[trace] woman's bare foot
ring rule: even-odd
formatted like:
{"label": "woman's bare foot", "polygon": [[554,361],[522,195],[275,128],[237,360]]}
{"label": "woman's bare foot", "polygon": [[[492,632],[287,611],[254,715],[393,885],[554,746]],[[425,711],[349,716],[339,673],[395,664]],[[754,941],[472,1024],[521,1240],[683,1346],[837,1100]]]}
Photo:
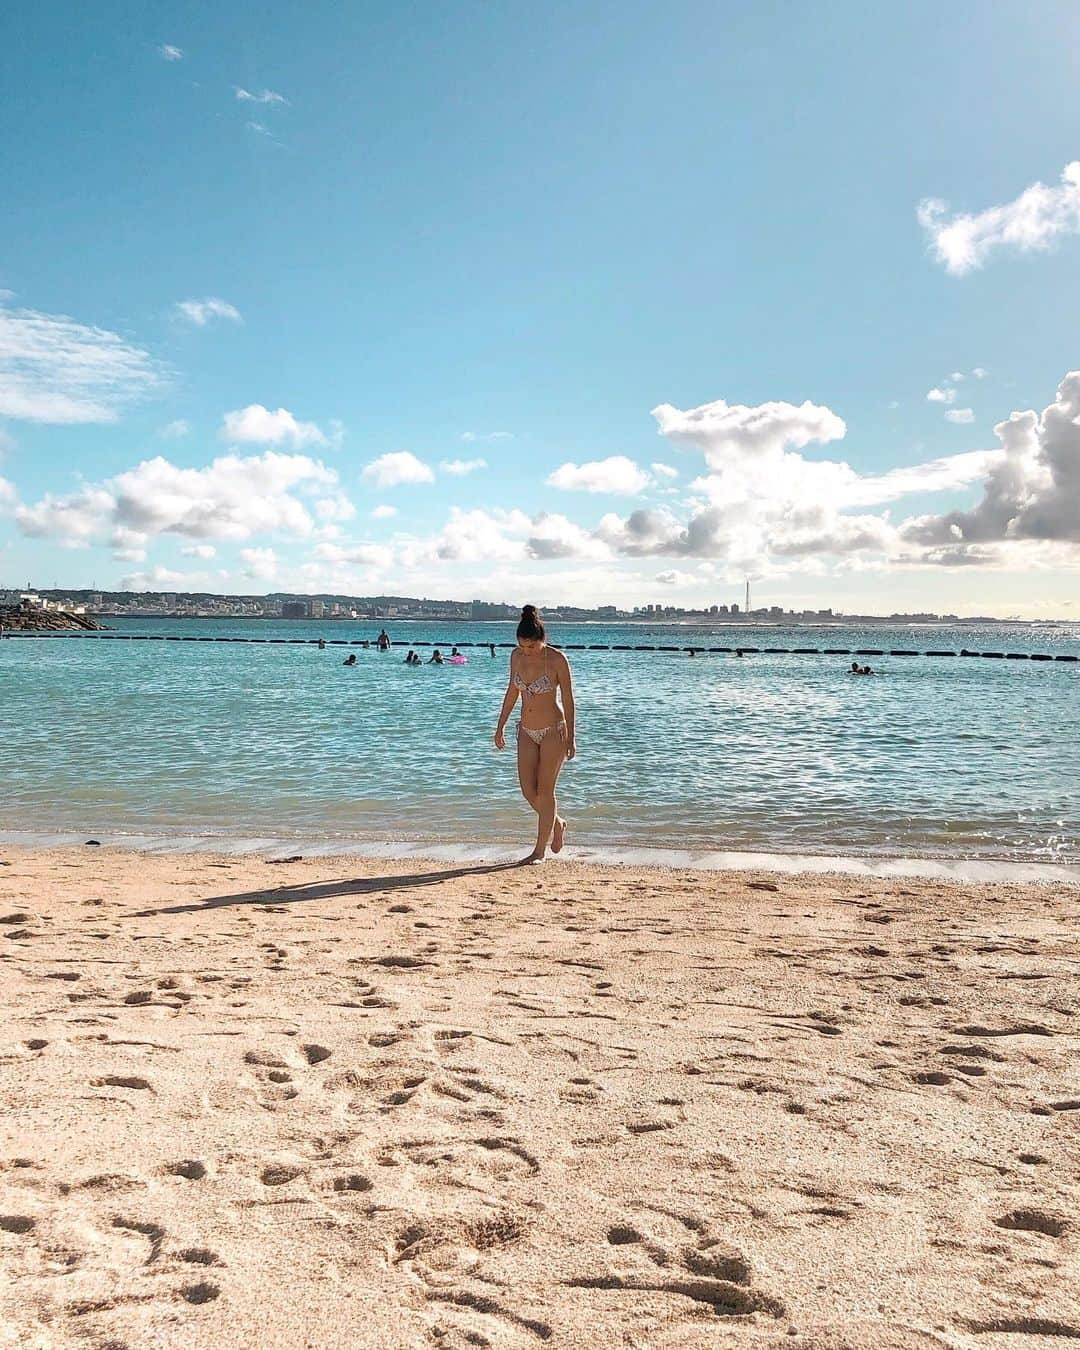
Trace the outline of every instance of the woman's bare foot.
{"label": "woman's bare foot", "polygon": [[563,848],[566,826],[565,818],[557,817],[554,823],[551,848],[553,854],[559,853]]}
{"label": "woman's bare foot", "polygon": [[532,853],[520,861],[518,865],[522,866],[538,864],[544,861],[544,854],[534,850]]}

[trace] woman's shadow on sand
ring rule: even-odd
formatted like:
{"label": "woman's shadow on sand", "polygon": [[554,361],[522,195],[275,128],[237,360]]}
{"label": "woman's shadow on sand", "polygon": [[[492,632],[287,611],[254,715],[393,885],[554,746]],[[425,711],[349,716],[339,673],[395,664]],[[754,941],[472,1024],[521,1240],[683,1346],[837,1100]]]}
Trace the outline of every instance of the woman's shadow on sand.
{"label": "woman's shadow on sand", "polygon": [[457,867],[442,870],[349,879],[331,882],[312,882],[215,896],[196,902],[139,911],[135,917],[144,917],[197,912],[225,907],[252,904],[265,904],[281,905],[356,895],[382,894],[451,882],[467,876],[483,875],[517,869],[522,865],[517,860],[495,863]]}

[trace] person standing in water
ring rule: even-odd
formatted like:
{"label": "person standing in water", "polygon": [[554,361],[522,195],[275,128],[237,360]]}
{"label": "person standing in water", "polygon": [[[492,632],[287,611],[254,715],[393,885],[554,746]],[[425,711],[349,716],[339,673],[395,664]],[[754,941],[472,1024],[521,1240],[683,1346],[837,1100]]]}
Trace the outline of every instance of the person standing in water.
{"label": "person standing in water", "polygon": [[525,605],[517,629],[517,646],[511,655],[509,678],[494,736],[496,750],[506,749],[505,726],[520,695],[522,704],[517,734],[517,763],[521,792],[537,815],[537,837],[533,852],[521,861],[526,864],[539,863],[545,857],[549,844],[553,853],[562,851],[567,823],[558,813],[556,793],[557,780],[564,763],[575,756],[575,704],[569,663],[563,653],[548,647],[545,627],[536,606]]}

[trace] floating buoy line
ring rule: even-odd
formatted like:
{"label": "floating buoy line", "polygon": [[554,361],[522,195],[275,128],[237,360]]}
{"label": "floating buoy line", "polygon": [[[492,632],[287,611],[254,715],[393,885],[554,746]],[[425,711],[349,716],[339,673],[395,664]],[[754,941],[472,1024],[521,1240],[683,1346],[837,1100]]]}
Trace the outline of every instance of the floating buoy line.
{"label": "floating buoy line", "polygon": [[[778,654],[842,656],[971,658],[1073,663],[1080,662],[1079,655],[942,649],[908,649],[729,646],[685,646],[662,644],[581,644],[563,643],[558,649],[568,651],[622,651],[700,655],[729,654],[740,656]],[[295,645],[375,648],[374,639],[274,638],[72,631],[10,631],[2,634],[4,639],[80,639],[100,641],[212,643],[262,645]],[[391,644],[400,648],[476,648],[488,651],[491,647],[511,649],[517,645],[513,642],[445,641],[416,640]]]}

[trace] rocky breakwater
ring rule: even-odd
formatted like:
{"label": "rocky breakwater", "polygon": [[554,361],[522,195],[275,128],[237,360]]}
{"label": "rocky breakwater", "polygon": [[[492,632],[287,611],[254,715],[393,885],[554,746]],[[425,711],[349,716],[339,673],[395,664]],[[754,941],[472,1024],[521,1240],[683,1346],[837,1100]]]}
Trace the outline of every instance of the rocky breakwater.
{"label": "rocky breakwater", "polygon": [[0,630],[5,633],[24,632],[105,631],[107,627],[90,615],[73,613],[60,610],[45,610],[21,606],[0,606]]}

